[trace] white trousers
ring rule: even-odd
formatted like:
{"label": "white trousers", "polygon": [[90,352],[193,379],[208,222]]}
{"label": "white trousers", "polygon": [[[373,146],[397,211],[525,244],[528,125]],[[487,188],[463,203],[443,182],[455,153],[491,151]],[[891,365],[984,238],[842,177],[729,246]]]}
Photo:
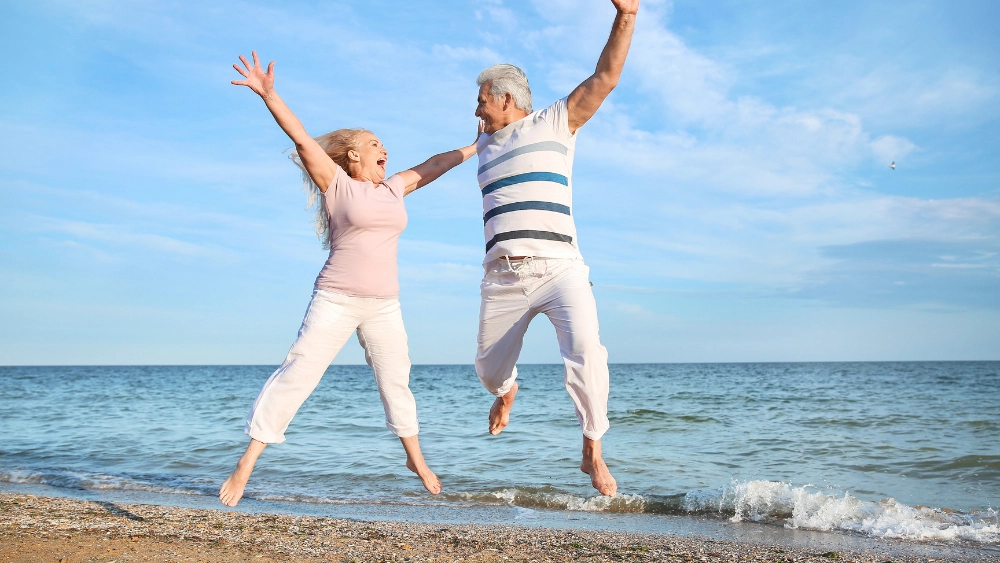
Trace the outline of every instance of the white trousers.
{"label": "white trousers", "polygon": [[297,337],[283,363],[264,384],[249,413],[244,431],[256,440],[266,443],[284,442],[284,433],[295,414],[319,382],[328,367],[353,332],[357,332],[358,339],[366,354],[366,361],[372,368],[384,409],[387,428],[399,437],[410,437],[419,433],[415,400],[408,387],[410,366],[406,335],[398,299],[352,297],[322,290],[315,290]]}
{"label": "white trousers", "polygon": [[609,427],[607,408],[609,378],[607,349],[600,344],[596,302],[589,281],[589,268],[579,259],[528,259],[521,261],[495,260],[487,264],[481,288],[481,305],[477,355],[475,365],[480,381],[494,396],[502,396],[510,390],[517,376],[516,364],[529,323],[539,313],[545,314],[554,326],[565,367],[564,378],[565,386],[575,406],[576,414],[585,437],[598,441]]}

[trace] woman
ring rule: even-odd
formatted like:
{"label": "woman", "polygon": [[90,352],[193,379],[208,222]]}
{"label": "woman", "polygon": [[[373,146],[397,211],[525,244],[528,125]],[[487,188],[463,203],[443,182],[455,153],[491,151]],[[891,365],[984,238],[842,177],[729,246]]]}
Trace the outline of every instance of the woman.
{"label": "woman", "polygon": [[234,470],[218,493],[223,505],[236,506],[258,458],[268,443],[282,443],[286,427],[351,334],[355,331],[373,370],[385,412],[387,428],[399,437],[407,456],[406,467],[418,475],[426,489],[434,495],[441,491],[441,483],[425,462],[419,446],[416,405],[408,386],[410,362],[398,299],[397,242],[408,221],[402,198],[432,181],[475,154],[475,144],[435,156],[420,165],[386,178],[387,151],[375,135],[363,129],[339,130],[313,139],[274,90],[273,61],[264,72],[254,51],[252,65],[240,55],[244,67],[232,65],[245,79],[232,81],[233,85],[247,86],[262,98],[279,126],[295,144],[293,160],[303,168],[311,202],[317,201],[317,230],[331,254],[316,280],[314,293],[297,338],[283,364],[265,383],[251,409],[244,431],[252,438]]}

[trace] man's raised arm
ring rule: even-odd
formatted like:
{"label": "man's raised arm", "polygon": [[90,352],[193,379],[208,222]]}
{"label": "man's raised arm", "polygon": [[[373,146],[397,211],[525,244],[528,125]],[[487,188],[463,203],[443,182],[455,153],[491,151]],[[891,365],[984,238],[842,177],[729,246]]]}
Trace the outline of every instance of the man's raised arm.
{"label": "man's raised arm", "polygon": [[618,83],[630,45],[634,29],[636,15],[639,5],[639,0],[611,0],[618,11],[607,43],[598,61],[595,73],[573,90],[567,99],[569,128],[573,134],[591,118]]}

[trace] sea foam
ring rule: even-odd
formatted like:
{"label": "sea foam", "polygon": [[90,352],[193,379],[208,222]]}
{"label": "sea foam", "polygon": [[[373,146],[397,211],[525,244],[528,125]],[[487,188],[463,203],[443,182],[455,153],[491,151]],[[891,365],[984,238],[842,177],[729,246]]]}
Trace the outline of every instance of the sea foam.
{"label": "sea foam", "polygon": [[494,502],[498,501],[520,508],[575,511],[588,512],[637,513],[647,512],[647,500],[640,494],[619,494],[612,497],[601,496],[583,497],[561,492],[513,488],[506,488],[498,491],[482,493],[462,493],[458,495],[461,500],[475,502]]}
{"label": "sea foam", "polygon": [[794,487],[786,482],[758,481],[736,481],[714,493],[688,493],[684,501],[684,509],[690,513],[715,513],[729,516],[729,521],[782,522],[786,528],[825,531],[838,530],[854,532],[874,537],[925,541],[929,540],[944,541],[964,540],[990,544],[1000,543],[1000,514],[994,510],[966,513],[938,508],[908,506],[891,498],[873,502],[856,498],[846,492],[838,495],[830,495],[811,490],[811,486]]}

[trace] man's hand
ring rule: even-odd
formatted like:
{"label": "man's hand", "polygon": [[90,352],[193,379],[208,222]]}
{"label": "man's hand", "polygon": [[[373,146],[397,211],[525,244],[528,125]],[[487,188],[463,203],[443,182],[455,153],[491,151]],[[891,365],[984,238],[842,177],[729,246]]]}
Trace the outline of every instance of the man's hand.
{"label": "man's hand", "polygon": [[637,14],[639,4],[639,0],[611,0],[612,3],[621,14],[633,15]]}

